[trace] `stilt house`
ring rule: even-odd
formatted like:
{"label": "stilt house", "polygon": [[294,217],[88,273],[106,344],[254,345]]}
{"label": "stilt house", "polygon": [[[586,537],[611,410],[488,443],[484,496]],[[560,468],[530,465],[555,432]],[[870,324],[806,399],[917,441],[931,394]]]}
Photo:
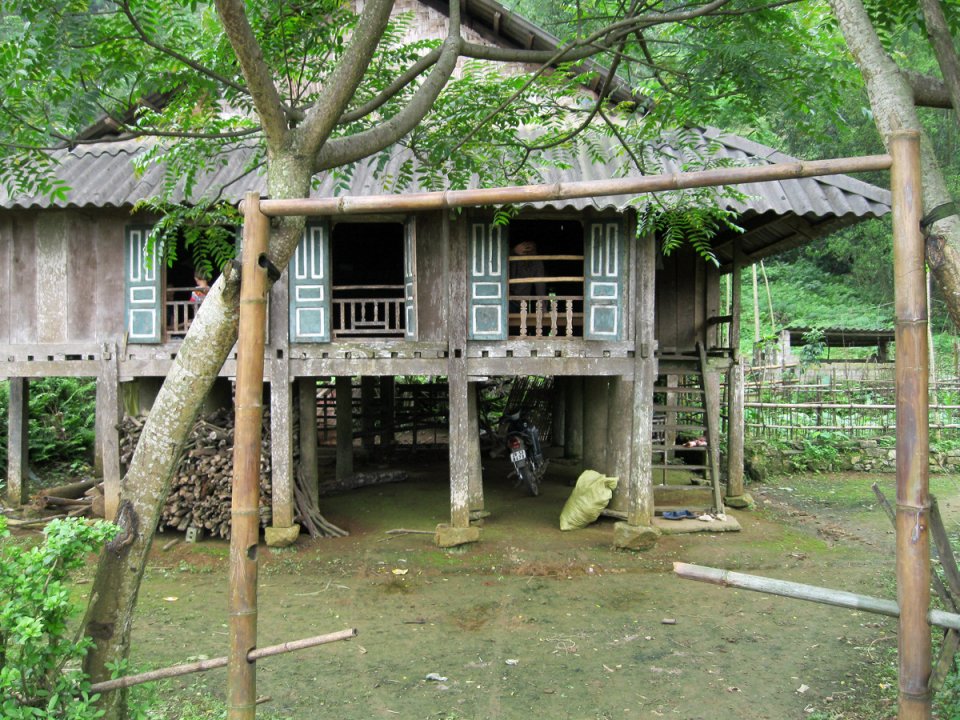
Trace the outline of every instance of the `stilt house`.
{"label": "stilt house", "polygon": [[[293,525],[294,415],[300,413],[302,426],[315,428],[316,377],[380,378],[386,389],[395,376],[424,375],[448,378],[450,403],[449,449],[452,487],[451,522],[452,531],[469,530],[471,516],[484,509],[474,383],[489,376],[551,376],[563,398],[567,452],[582,455],[584,465],[622,479],[610,510],[628,520],[615,542],[628,548],[663,508],[683,507],[719,510],[742,499],[742,366],[739,354],[739,278],[742,267],[848,225],[889,212],[889,192],[849,177],[837,176],[740,186],[744,200],[727,201],[745,232],[722,232],[712,243],[719,266],[705,261],[688,246],[664,256],[653,237],[638,238],[634,198],[616,197],[523,206],[508,225],[493,224],[494,209],[309,219],[304,239],[270,296],[266,378],[270,385],[274,526]],[[135,176],[130,160],[144,147],[133,139],[58,150],[59,176],[71,189],[65,199],[0,196],[0,377],[11,381],[7,494],[19,503],[27,487],[26,407],[29,379],[46,376],[95,376],[98,382],[97,413],[98,445],[108,489],[119,487],[118,437],[120,383],[156,386],[166,373],[192,317],[190,267],[146,262],[146,236],[155,217],[130,211],[137,201],[155,194],[161,171]],[[488,2],[466,2],[467,15],[477,32],[497,42],[518,45],[550,41],[548,36]],[[748,164],[791,160],[773,149],[714,130],[699,131],[716,158]],[[687,488],[661,483],[685,432],[705,437],[691,466],[705,470],[707,484]],[[236,200],[260,183],[222,188],[245,159],[237,157],[202,179],[197,194],[213,188]],[[606,178],[611,169],[583,160],[564,172],[546,171],[547,181]],[[385,190],[370,168],[360,167],[344,194],[380,194]],[[720,467],[721,376],[726,376],[729,430],[725,467]],[[721,275],[733,275],[731,304],[721,297]],[[542,275],[510,271],[530,260],[539,261]],[[442,27],[443,16],[424,4],[424,22]],[[519,241],[534,241],[533,257],[512,250]],[[313,194],[334,195],[333,179],[325,178]],[[649,499],[628,506],[629,488]],[[475,539],[475,534],[453,532],[449,542]],[[232,357],[221,371],[226,379],[236,372]],[[306,445],[301,457],[316,456]]]}

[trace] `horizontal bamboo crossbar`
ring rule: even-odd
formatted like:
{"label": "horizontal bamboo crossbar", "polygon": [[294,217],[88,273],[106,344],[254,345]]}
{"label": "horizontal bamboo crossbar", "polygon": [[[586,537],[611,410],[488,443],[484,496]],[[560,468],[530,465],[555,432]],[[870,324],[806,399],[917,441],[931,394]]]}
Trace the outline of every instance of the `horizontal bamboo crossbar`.
{"label": "horizontal bamboo crossbar", "polygon": [[[816,586],[741,573],[680,562],[674,562],[674,573],[683,578],[727,587],[731,587],[863,611],[899,618],[900,610],[896,601],[889,600]],[[960,615],[930,608],[927,617],[929,624],[945,628],[960,629]]]}
{"label": "horizontal bamboo crossbar", "polygon": [[260,211],[267,216],[312,216],[423,211],[472,206],[487,206],[615,195],[637,195],[661,191],[803,178],[848,173],[884,170],[891,168],[891,156],[883,155],[778,163],[757,167],[722,168],[692,172],[561,183],[465,190],[412,193],[400,195],[344,196],[310,199],[268,199],[259,201]]}
{"label": "horizontal bamboo crossbar", "polygon": [[[225,656],[168,667],[93,684],[90,691],[98,693],[109,692],[149,682],[220,668],[227,666],[228,658]],[[357,631],[354,627],[341,631],[252,650],[247,656],[249,663],[267,657],[357,637]]]}

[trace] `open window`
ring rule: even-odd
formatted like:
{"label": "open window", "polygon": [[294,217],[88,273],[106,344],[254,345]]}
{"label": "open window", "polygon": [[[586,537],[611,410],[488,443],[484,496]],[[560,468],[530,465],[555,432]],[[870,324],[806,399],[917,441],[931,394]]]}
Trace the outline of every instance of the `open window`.
{"label": "open window", "polygon": [[412,219],[405,223],[395,222],[369,223],[339,222],[330,230],[326,221],[309,224],[290,264],[290,334],[292,342],[325,342],[355,338],[416,338],[416,290],[415,227]]}
{"label": "open window", "polygon": [[195,270],[191,255],[183,240],[178,238],[176,246],[167,254],[173,262],[166,261],[159,243],[148,243],[151,225],[127,226],[125,236],[125,304],[126,330],[129,342],[147,344],[181,339],[185,336],[208,289],[220,273],[207,274]]}
{"label": "open window", "polygon": [[583,335],[584,277],[584,236],[582,223],[575,221],[516,220],[509,224],[508,284],[509,336],[514,337],[574,337]]}

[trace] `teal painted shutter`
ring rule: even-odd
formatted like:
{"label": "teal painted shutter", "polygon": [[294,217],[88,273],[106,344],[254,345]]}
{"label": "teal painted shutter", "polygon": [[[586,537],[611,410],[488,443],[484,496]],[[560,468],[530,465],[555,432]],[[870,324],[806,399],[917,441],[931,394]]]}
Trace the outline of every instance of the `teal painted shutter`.
{"label": "teal painted shutter", "polygon": [[622,222],[617,221],[587,223],[587,250],[585,262],[585,323],[584,334],[587,339],[608,340],[620,340],[623,323],[622,300],[625,282],[625,247]]}
{"label": "teal painted shutter", "polygon": [[128,226],[125,232],[125,305],[126,331],[129,343],[160,343],[162,334],[161,262],[158,243],[154,243],[152,249],[152,258],[148,263],[147,239],[151,230],[150,226]]}
{"label": "teal painted shutter", "polygon": [[306,225],[304,236],[295,251],[288,267],[290,342],[330,342],[330,313],[331,315],[329,244],[328,223]]}
{"label": "teal painted shutter", "polygon": [[404,242],[404,296],[405,328],[404,335],[406,339],[416,340],[417,336],[416,278],[416,229],[415,218],[410,217],[406,220]]}
{"label": "teal painted shutter", "polygon": [[469,318],[468,325],[470,340],[505,340],[507,332],[507,231],[504,227],[481,223],[471,223],[470,230],[468,264]]}

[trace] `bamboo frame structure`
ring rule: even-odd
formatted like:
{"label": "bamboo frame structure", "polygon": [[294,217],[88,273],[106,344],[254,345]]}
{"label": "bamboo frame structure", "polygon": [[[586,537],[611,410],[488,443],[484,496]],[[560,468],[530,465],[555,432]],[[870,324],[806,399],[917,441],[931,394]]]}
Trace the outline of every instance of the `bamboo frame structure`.
{"label": "bamboo frame structure", "polygon": [[920,226],[922,211],[919,133],[895,133],[889,141],[892,159],[893,229],[896,326],[897,442],[896,569],[899,607],[899,720],[924,720],[931,717],[932,705],[928,682],[931,671],[931,635],[927,615],[930,602],[930,566],[928,456],[928,364],[925,248]]}
{"label": "bamboo frame structure", "polygon": [[308,199],[267,199],[260,202],[260,209],[266,216],[320,215],[331,216],[353,214],[427,211],[462,207],[528,203],[613,195],[634,195],[662,191],[812,177],[846,173],[885,170],[891,167],[891,155],[867,156],[772,164],[758,167],[724,168],[702,171],[588,181],[452,191],[438,191],[398,195],[344,196]]}
{"label": "bamboo frame structure", "polygon": [[[145,683],[224,667],[228,665],[228,656],[181,664],[93,684],[90,689],[91,692],[104,693]],[[344,630],[253,650],[247,655],[247,660],[252,663],[259,659],[339,641],[351,639],[357,635],[355,627]]]}
{"label": "bamboo frame structure", "polygon": [[257,549],[259,538],[259,499],[263,377],[266,318],[267,266],[265,255],[269,234],[269,221],[259,210],[259,195],[247,192],[244,202],[244,218],[236,393],[236,421],[231,518],[229,623],[230,643],[227,698],[228,720],[254,720],[256,712],[256,666],[249,656],[256,646],[257,626]]}

